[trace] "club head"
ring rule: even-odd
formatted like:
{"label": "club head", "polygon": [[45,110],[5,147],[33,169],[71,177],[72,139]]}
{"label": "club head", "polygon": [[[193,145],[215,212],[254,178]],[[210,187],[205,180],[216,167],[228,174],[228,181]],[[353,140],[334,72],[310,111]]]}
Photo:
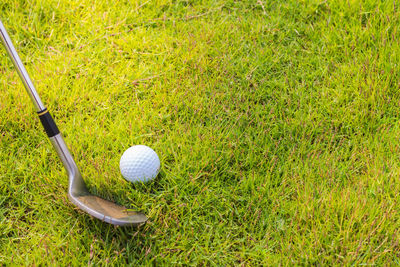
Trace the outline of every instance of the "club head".
{"label": "club head", "polygon": [[81,196],[75,197],[69,194],[70,200],[82,210],[95,217],[105,222],[116,225],[125,226],[137,226],[143,224],[147,221],[147,217],[143,214],[139,212],[127,210],[125,207],[118,205],[112,202],[90,194]]}
{"label": "club head", "polygon": [[147,221],[147,217],[143,214],[139,212],[129,210],[126,208],[110,201],[101,198],[91,194],[87,188],[76,164],[71,155],[60,133],[50,139],[65,167],[69,175],[69,183],[68,194],[70,201],[82,210],[96,218],[111,224],[123,226],[137,226],[143,224]]}
{"label": "club head", "polygon": [[77,169],[70,173],[70,183],[68,195],[71,202],[73,203],[81,209],[94,217],[108,223],[123,226],[137,226],[143,224],[147,221],[147,217],[143,214],[139,212],[129,210],[125,207],[91,194],[87,189],[79,171]]}
{"label": "club head", "polygon": [[68,194],[70,201],[84,211],[96,218],[108,223],[116,225],[125,226],[137,226],[143,224],[147,221],[147,217],[143,214],[139,212],[129,210],[125,207],[91,194],[90,194],[85,185],[81,177],[79,172],[70,177],[70,185]]}

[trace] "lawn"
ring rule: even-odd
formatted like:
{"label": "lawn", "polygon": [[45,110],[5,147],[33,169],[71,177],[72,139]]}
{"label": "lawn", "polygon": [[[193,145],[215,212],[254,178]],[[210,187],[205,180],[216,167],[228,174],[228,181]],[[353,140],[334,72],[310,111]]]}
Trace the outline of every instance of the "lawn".
{"label": "lawn", "polygon": [[[138,228],[115,227],[92,218],[70,203],[67,196],[68,176],[41,127],[34,109],[5,50],[0,45],[0,265],[136,265],[327,265],[400,265],[400,178],[400,5],[397,1],[355,0],[340,1],[194,0],[0,0],[0,16],[35,83],[38,91],[57,122],[91,192],[149,215],[148,223]],[[135,144],[149,145],[158,153],[162,163],[161,172],[155,181],[147,184],[132,184],[123,179],[119,170],[119,158],[126,149]]]}

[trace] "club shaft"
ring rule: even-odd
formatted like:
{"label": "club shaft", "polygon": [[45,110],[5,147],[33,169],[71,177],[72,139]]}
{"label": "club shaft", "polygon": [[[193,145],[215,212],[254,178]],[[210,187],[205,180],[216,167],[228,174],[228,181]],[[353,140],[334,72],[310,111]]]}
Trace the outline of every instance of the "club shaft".
{"label": "club shaft", "polygon": [[28,74],[9,36],[4,26],[0,19],[0,38],[5,47],[7,52],[13,63],[18,73],[21,78],[26,90],[32,101],[35,107],[37,112],[44,110],[45,108],[35,88],[33,83]]}
{"label": "club shaft", "polygon": [[[42,102],[18,54],[4,26],[0,19],[0,36],[1,40],[5,47],[10,58],[14,64],[23,83],[38,113],[39,118],[50,140],[58,154],[64,165],[64,166],[69,174],[79,174],[79,171],[61,135],[57,126],[52,117]],[[82,180],[78,181],[83,184]]]}

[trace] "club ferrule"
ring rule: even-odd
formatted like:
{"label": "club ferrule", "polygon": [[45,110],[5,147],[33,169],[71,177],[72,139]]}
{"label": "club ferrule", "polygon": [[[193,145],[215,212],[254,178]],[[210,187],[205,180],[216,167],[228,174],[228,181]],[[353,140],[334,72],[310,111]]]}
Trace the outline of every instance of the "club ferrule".
{"label": "club ferrule", "polygon": [[46,107],[45,109],[37,112],[40,120],[48,136],[48,137],[52,137],[60,133],[58,128],[55,123],[51,115],[47,109]]}

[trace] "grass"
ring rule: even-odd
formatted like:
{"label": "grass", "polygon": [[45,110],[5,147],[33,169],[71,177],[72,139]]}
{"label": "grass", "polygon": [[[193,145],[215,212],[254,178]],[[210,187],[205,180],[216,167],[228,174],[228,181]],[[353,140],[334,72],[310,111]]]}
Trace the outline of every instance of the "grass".
{"label": "grass", "polygon": [[[158,0],[154,1],[102,0],[1,0],[0,15],[42,97],[56,119],[91,191],[103,197],[145,212],[150,218],[149,223],[137,229],[115,227],[91,218],[70,204],[67,198],[67,176],[41,127],[32,105],[4,49],[0,50],[0,264],[5,265],[171,265],[363,265],[400,265],[399,235],[400,113],[400,7],[396,1],[310,1]],[[134,144],[145,144],[156,150],[161,157],[162,171],[153,183],[142,185],[127,183],[119,173],[119,159],[125,149]]]}

